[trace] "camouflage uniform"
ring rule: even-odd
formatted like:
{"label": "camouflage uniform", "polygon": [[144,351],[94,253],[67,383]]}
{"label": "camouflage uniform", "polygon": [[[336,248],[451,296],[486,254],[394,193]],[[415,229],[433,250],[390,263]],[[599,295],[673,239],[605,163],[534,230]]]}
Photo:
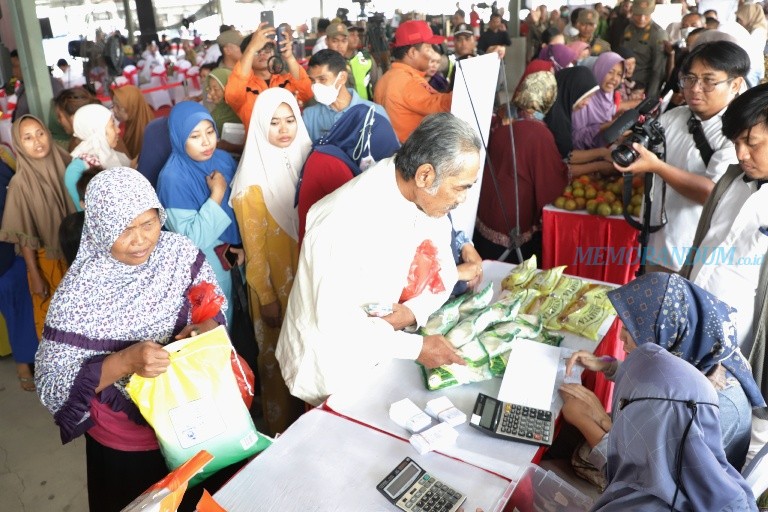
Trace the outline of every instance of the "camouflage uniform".
{"label": "camouflage uniform", "polygon": [[[664,43],[668,38],[667,33],[659,25],[652,21],[643,29],[638,28],[631,20],[624,32],[622,46],[627,47],[636,54],[636,68],[632,79],[646,85],[646,96],[657,96],[660,90],[661,82],[665,76],[667,56],[664,51]],[[633,7],[633,13],[641,13],[650,15],[654,7],[654,3],[647,0],[635,0]]]}

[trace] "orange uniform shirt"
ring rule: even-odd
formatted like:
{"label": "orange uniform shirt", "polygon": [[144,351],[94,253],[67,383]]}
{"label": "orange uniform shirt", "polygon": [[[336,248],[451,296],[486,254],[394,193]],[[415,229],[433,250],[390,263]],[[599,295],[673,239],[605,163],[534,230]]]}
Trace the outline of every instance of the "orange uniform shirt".
{"label": "orange uniform shirt", "polygon": [[452,93],[440,93],[434,90],[424,78],[424,74],[411,66],[400,62],[394,62],[391,67],[380,79],[375,86],[374,95],[374,101],[384,107],[389,117],[393,128],[400,142],[404,142],[419,124],[424,117],[433,113],[450,111],[452,97]]}
{"label": "orange uniform shirt", "polygon": [[241,78],[239,74],[241,66],[240,62],[236,62],[225,88],[225,100],[241,119],[247,132],[254,104],[259,93],[267,88],[278,87],[283,87],[295,94],[300,102],[308,102],[313,96],[310,80],[305,70],[300,66],[299,71],[300,76],[297,81],[290,72],[272,76],[269,83],[254,74],[251,69],[247,79]]}

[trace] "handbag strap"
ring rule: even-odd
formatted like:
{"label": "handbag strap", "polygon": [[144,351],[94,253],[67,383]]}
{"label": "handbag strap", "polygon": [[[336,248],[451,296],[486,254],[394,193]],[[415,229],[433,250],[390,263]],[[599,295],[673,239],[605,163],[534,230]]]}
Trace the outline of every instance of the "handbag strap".
{"label": "handbag strap", "polygon": [[686,278],[690,278],[691,273],[697,250],[709,230],[711,223],[713,214],[721,198],[726,191],[737,177],[742,174],[742,170],[738,164],[732,164],[716,184],[705,204],[702,211],[696,231],[692,247],[680,272],[680,275]]}

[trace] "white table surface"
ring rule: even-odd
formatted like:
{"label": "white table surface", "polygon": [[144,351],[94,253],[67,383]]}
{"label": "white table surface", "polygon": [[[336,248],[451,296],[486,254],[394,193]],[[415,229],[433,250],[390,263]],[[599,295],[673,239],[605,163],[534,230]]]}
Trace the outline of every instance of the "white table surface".
{"label": "white table surface", "polygon": [[467,496],[465,510],[474,511],[478,506],[489,512],[498,509],[500,500],[511,484],[505,479],[471,465],[434,453],[420,455],[412,449],[409,443],[319,409],[315,409],[305,414],[269,447],[241,470],[214,495],[214,499],[229,512],[276,511],[311,511],[390,512],[397,509],[376,489],[378,483],[407,456],[437,478]]}
{"label": "white table surface", "polygon": [[[389,418],[389,405],[404,398],[409,398],[420,408],[425,408],[427,401],[442,396],[447,396],[456,407],[470,417],[479,392],[497,398],[502,379],[500,378],[433,391],[427,390],[420,365],[408,360],[393,360],[378,367],[367,383],[354,390],[349,390],[331,395],[324,404],[332,411],[403,439],[409,439],[410,433]],[[455,445],[440,452],[513,479],[519,471],[519,467],[533,460],[539,447],[535,445],[492,437],[472,427],[467,422],[455,428],[460,433]],[[580,349],[594,351],[598,343],[565,331],[561,349],[561,359],[553,392],[551,409],[556,417],[563,405],[557,389],[565,380],[565,360],[572,351]],[[500,282],[514,265],[492,261],[484,261],[484,282],[494,282],[495,297],[500,291]],[[580,368],[575,368],[568,382],[580,382]],[[613,316],[601,327],[600,338],[604,335],[613,320]]]}

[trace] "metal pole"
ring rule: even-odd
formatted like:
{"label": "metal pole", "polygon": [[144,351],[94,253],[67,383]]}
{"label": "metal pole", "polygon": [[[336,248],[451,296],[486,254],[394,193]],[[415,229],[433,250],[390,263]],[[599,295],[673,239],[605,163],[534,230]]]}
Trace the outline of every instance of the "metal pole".
{"label": "metal pole", "polygon": [[130,2],[129,0],[123,0],[123,4],[128,35],[127,39],[129,44],[132,45],[135,43],[134,34],[135,27],[132,14]]}
{"label": "metal pole", "polygon": [[35,2],[18,2],[10,1],[8,5],[15,34],[24,34],[24,37],[19,37],[16,42],[22,70],[25,93],[31,113],[40,119],[47,125],[48,121],[51,101],[53,96],[51,80],[45,58],[42,42],[42,34],[40,24],[37,17]]}

